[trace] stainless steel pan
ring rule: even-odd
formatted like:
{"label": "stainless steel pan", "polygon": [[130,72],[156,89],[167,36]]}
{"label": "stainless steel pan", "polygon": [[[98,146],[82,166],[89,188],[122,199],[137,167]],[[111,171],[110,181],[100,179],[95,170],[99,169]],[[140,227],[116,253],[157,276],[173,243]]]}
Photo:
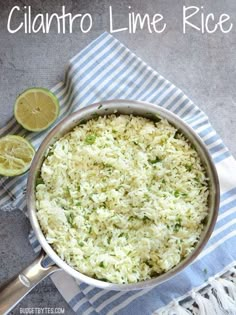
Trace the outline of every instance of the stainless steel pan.
{"label": "stainless steel pan", "polygon": [[[215,224],[218,212],[219,202],[219,184],[216,170],[209,153],[204,144],[196,133],[179,118],[175,115],[167,110],[155,105],[148,103],[136,101],[122,100],[112,100],[94,104],[82,109],[72,114],[63,120],[50,132],[41,145],[36,154],[31,166],[28,178],[27,189],[27,201],[28,213],[32,227],[41,245],[43,250],[40,256],[29,266],[7,284],[0,289],[0,314],[10,311],[32,288],[44,278],[50,274],[58,270],[63,270],[73,277],[90,285],[105,289],[120,290],[135,290],[157,285],[173,277],[191,263],[199,254],[208,240],[211,234]],[[207,171],[210,185],[209,208],[208,222],[195,249],[191,254],[175,267],[169,271],[153,279],[132,284],[115,284],[102,281],[89,277],[72,268],[58,256],[51,246],[47,242],[42,232],[36,215],[35,200],[35,182],[38,175],[48,147],[61,137],[72,129],[81,122],[92,118],[96,115],[107,115],[112,113],[123,114],[132,114],[145,117],[156,120],[158,116],[166,119],[183,133],[191,142],[196,148]],[[43,268],[42,261],[47,254],[56,264]]]}

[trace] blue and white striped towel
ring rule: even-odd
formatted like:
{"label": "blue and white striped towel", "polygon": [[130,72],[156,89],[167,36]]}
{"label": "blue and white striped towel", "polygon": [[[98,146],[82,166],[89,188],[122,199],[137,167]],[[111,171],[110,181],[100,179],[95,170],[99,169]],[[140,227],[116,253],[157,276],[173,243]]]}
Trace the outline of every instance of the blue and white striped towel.
{"label": "blue and white striped towel", "polygon": [[[119,292],[103,290],[77,282],[63,272],[55,273],[52,278],[59,291],[77,314],[87,315],[92,314],[116,314],[143,315],[162,312],[176,314],[184,314],[182,308],[182,313],[178,313],[178,304],[174,304],[175,309],[174,313],[171,301],[180,301],[190,294],[197,300],[196,292],[209,283],[217,290],[217,285],[230,286],[232,282],[214,284],[214,277],[221,274],[235,266],[236,250],[236,233],[235,229],[236,219],[235,211],[236,203],[236,175],[236,162],[215,131],[210,124],[206,115],[179,89],[151,68],[111,35],[104,33],[84,49],[71,60],[64,80],[51,89],[59,97],[61,108],[60,120],[73,111],[92,103],[110,99],[130,99],[146,101],[158,104],[172,111],[186,121],[198,133],[209,149],[218,170],[221,190],[220,212],[216,226],[211,238],[204,250],[192,264],[174,278],[156,287],[132,292]],[[9,178],[1,178],[0,201],[0,209],[11,210],[18,208],[25,210],[25,190],[27,175],[21,177]],[[48,131],[37,134],[25,132],[13,119],[5,127],[0,130],[0,135],[11,133],[25,135],[37,149]],[[228,290],[226,308],[236,310],[236,291]],[[30,240],[35,250],[39,251],[39,244],[31,232]],[[222,307],[222,302],[218,305]]]}

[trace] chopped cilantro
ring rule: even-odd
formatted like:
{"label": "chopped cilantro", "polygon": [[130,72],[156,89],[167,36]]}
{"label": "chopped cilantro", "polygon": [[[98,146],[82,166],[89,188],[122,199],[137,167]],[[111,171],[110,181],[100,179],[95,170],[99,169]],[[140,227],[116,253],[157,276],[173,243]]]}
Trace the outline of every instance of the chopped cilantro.
{"label": "chopped cilantro", "polygon": [[90,134],[92,135],[88,135],[85,139],[85,143],[90,145],[94,143],[95,143],[96,137],[94,134]]}
{"label": "chopped cilantro", "polygon": [[191,171],[193,166],[191,165],[193,164],[186,164],[185,167],[187,170],[188,171],[190,172]]}
{"label": "chopped cilantro", "polygon": [[177,223],[174,225],[174,232],[178,232],[181,227],[181,224]]}
{"label": "chopped cilantro", "polygon": [[178,191],[177,189],[174,193],[175,198],[176,197],[179,197],[180,195],[179,189]]}
{"label": "chopped cilantro", "polygon": [[74,223],[73,221],[75,216],[74,216],[73,212],[72,214],[71,212],[67,218],[68,223],[71,225],[75,224]]}
{"label": "chopped cilantro", "polygon": [[181,227],[182,227],[181,222],[182,224],[182,220],[179,216],[176,220],[177,223],[174,225],[174,231],[177,232],[178,232]]}
{"label": "chopped cilantro", "polygon": [[148,160],[149,163],[151,164],[155,164],[161,161],[162,160],[158,157],[156,157],[156,158],[152,160]]}
{"label": "chopped cilantro", "polygon": [[174,191],[174,195],[176,198],[180,196],[186,197],[189,195],[185,193],[181,193],[179,190],[175,190],[177,191]]}
{"label": "chopped cilantro", "polygon": [[181,224],[182,220],[180,217],[177,217],[176,221],[180,224]]}
{"label": "chopped cilantro", "polygon": [[102,268],[105,268],[104,263],[105,262],[100,262],[99,266]]}
{"label": "chopped cilantro", "polygon": [[151,219],[145,215],[143,218],[144,223],[148,223],[146,222],[151,221]]}

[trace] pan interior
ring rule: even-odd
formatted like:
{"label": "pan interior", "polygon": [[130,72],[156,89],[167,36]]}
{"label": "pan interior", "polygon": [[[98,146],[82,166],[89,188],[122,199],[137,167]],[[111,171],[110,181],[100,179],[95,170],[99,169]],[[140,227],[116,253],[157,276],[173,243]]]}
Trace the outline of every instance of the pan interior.
{"label": "pan interior", "polygon": [[[92,105],[71,115],[54,128],[50,134],[46,138],[40,147],[36,155],[31,168],[28,182],[27,195],[28,199],[27,201],[30,220],[37,236],[43,248],[55,262],[58,265],[74,277],[80,280],[102,288],[109,288],[121,290],[137,289],[157,284],[162,282],[169,278],[188,265],[199,253],[209,237],[213,228],[217,216],[219,188],[216,171],[209,155],[205,147],[197,135],[175,115],[155,105],[140,102],[115,100]],[[58,256],[47,242],[41,230],[36,216],[35,199],[35,191],[34,193],[35,182],[39,172],[46,153],[49,146],[71,130],[77,125],[90,119],[98,115],[109,115],[114,113],[117,115],[122,114],[130,114],[138,116],[142,116],[152,120],[159,120],[159,116],[165,118],[190,140],[195,146],[209,177],[210,188],[209,203],[209,215],[207,224],[202,234],[199,242],[192,254],[182,261],[175,267],[169,271],[153,279],[132,284],[117,285],[94,279],[86,276],[75,270],[59,258]]]}

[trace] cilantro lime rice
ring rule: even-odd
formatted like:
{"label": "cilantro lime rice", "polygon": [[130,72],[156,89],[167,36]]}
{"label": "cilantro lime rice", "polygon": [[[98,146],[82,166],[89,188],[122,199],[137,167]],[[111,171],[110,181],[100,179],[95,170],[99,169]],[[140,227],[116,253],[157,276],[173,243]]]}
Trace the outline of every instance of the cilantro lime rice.
{"label": "cilantro lime rice", "polygon": [[171,269],[192,252],[198,241],[208,212],[208,180],[198,154],[188,141],[171,125],[164,119],[156,123],[146,118],[124,115],[110,115],[90,120],[84,124],[80,125],[60,139],[51,147],[42,165],[40,179],[36,188],[36,199],[37,215],[44,235],[59,256],[75,269],[86,275],[114,283],[133,283],[154,277]]}

